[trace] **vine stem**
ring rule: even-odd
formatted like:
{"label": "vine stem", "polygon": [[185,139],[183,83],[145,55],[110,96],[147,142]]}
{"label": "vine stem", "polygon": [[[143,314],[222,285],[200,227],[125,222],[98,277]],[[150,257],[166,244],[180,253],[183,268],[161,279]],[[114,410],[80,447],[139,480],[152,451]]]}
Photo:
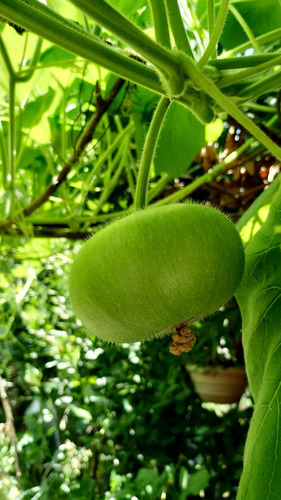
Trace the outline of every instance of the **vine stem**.
{"label": "vine stem", "polygon": [[192,31],[196,41],[200,54],[203,54],[204,48],[203,39],[205,39],[205,34],[203,29],[194,11],[192,3],[190,0],[176,0],[180,2],[181,8],[182,17],[185,23],[188,27],[190,31]]}
{"label": "vine stem", "polygon": [[[9,161],[6,163],[5,150],[4,144],[1,147],[2,151],[3,173],[3,185],[6,186],[10,196],[8,202],[6,210],[7,215],[11,218],[13,216],[16,200],[15,186],[16,168],[16,123],[15,108],[16,104],[15,100],[16,92],[16,82],[26,82],[32,77],[35,70],[30,69],[24,76],[19,77],[14,69],[8,52],[1,36],[0,38],[0,51],[9,74],[9,122],[8,155]],[[31,63],[32,65],[36,66],[36,64],[39,59],[43,40],[38,37]],[[3,141],[3,135],[2,137],[2,143]]]}
{"label": "vine stem", "polygon": [[209,96],[213,98],[215,102],[247,130],[262,144],[275,155],[278,160],[281,160],[281,148],[275,143],[254,123],[227,97],[221,92],[209,78],[205,76],[191,59],[183,55],[182,60],[186,73],[196,85],[201,87]]}
{"label": "vine stem", "polygon": [[117,134],[116,138],[111,143],[99,157],[95,163],[94,166],[85,182],[84,183],[81,197],[81,201],[84,202],[89,190],[93,187],[95,177],[98,182],[98,176],[101,168],[104,163],[109,159],[112,154],[116,152],[114,159],[114,167],[120,159],[119,157],[123,148],[123,143],[127,140],[127,136],[131,134],[134,129],[134,124],[129,122],[127,126],[123,130]]}
{"label": "vine stem", "polygon": [[15,79],[15,72],[12,63],[5,45],[1,36],[0,37],[0,51],[1,53],[5,64],[10,76],[13,76]]}
{"label": "vine stem", "polygon": [[[256,43],[257,41],[259,45],[267,43],[276,40],[280,39],[281,33],[281,28],[278,28],[262,35],[255,37]],[[228,58],[236,55],[237,54],[245,52],[248,49],[252,48],[252,42],[248,41],[224,53],[224,58]]]}
{"label": "vine stem", "polygon": [[[6,67],[9,74],[9,113],[8,136],[8,161],[5,168],[5,164],[3,163],[3,183],[7,186],[7,190],[9,193],[9,198],[6,207],[6,213],[8,217],[12,216],[14,210],[15,200],[15,179],[16,157],[16,149],[15,114],[15,99],[16,79],[16,75],[8,52],[1,36],[0,38],[0,50]],[[3,152],[3,162],[5,161],[5,156]]]}
{"label": "vine stem", "polygon": [[8,217],[11,217],[14,211],[15,203],[16,199],[15,192],[15,183],[16,161],[16,136],[15,113],[15,95],[16,83],[14,77],[14,75],[10,75],[9,88],[9,150],[9,158],[8,181],[8,189],[10,196],[9,203],[7,213]]}
{"label": "vine stem", "polygon": [[[209,39],[210,39],[214,29],[215,23],[215,9],[214,0],[208,0],[208,6],[207,10],[208,18],[208,23]],[[216,58],[217,52],[215,48],[213,55],[215,59]]]}
{"label": "vine stem", "polygon": [[118,161],[114,162],[119,164],[115,170],[113,175],[106,185],[97,203],[97,205],[93,213],[94,216],[99,213],[103,205],[109,197],[116,186],[121,174],[125,167],[126,160],[129,143],[130,139],[130,134],[124,142],[123,147],[118,150],[116,157]]}
{"label": "vine stem", "polygon": [[[107,28],[112,33],[125,42],[157,66],[159,66],[162,62],[162,67],[166,69],[169,74],[170,69],[168,67],[173,65],[170,54],[167,50],[160,46],[118,11],[104,0],[100,0],[97,2],[92,2],[92,0],[70,0],[74,5],[91,17],[98,23]],[[174,69],[178,70],[178,63]]]}
{"label": "vine stem", "polygon": [[[148,37],[149,42],[154,48],[154,57],[156,57],[156,51],[165,56],[165,63],[175,77],[169,80],[167,75],[159,79],[161,71],[139,62],[127,56],[122,52],[111,47],[86,31],[76,24],[64,18],[47,6],[36,0],[0,0],[0,6],[1,14],[15,23],[58,45],[71,52],[110,70],[120,76],[145,87],[161,95],[176,96],[178,91],[180,95],[175,99],[192,112],[204,123],[209,122],[212,118],[213,113],[201,97],[198,92],[189,89],[183,93],[185,83],[180,58],[181,54],[176,51],[173,52],[159,45]],[[160,54],[157,64],[158,68],[163,67],[163,59]],[[96,4],[101,2],[94,2],[93,7],[98,8]]]}
{"label": "vine stem", "polygon": [[281,65],[281,55],[278,56],[265,62],[249,68],[233,75],[223,78],[217,84],[219,88],[225,87],[231,85],[244,79],[249,78],[255,76],[261,72],[274,68],[276,66]]}
{"label": "vine stem", "polygon": [[170,26],[176,46],[179,51],[182,51],[188,55],[193,58],[193,54],[187,35],[186,31],[184,27],[183,20],[179,7],[178,1],[172,0],[165,0],[168,17]]}
{"label": "vine stem", "polygon": [[3,186],[5,190],[7,187],[7,181],[8,163],[8,157],[6,149],[6,145],[4,135],[2,124],[1,120],[0,123],[0,149],[2,164],[2,176]]}
{"label": "vine stem", "polygon": [[249,26],[246,22],[245,20],[238,10],[231,3],[230,8],[230,10],[246,34],[253,47],[257,52],[258,54],[262,54],[263,52],[257,39],[252,32]]}
{"label": "vine stem", "polygon": [[162,97],[158,104],[150,125],[146,138],[142,155],[137,183],[135,197],[135,210],[143,209],[146,205],[148,181],[151,163],[153,158],[163,122],[170,103],[169,99],[165,97]]}
{"label": "vine stem", "polygon": [[273,61],[279,57],[281,53],[274,52],[276,53],[258,55],[235,57],[230,57],[213,60],[208,61],[208,70],[210,66],[215,68],[219,70],[229,70],[254,67],[269,61]]}
{"label": "vine stem", "polygon": [[236,94],[236,97],[241,98],[246,101],[250,98],[253,99],[269,91],[271,91],[277,88],[280,88],[281,80],[281,69],[273,73],[269,76],[264,78],[241,90]]}
{"label": "vine stem", "polygon": [[164,0],[150,0],[150,4],[153,18],[153,22],[155,34],[156,41],[161,45],[169,49],[172,48],[171,47],[168,22],[166,10]]}
{"label": "vine stem", "polygon": [[15,77],[17,82],[26,82],[31,79],[36,69],[37,64],[39,61],[41,53],[41,51],[43,43],[43,38],[39,37],[38,36],[34,50],[34,52],[29,64],[29,68],[21,68],[22,71],[16,72]]}
{"label": "vine stem", "polygon": [[167,87],[167,91],[170,96],[177,96],[181,95],[184,89],[184,81],[180,65],[178,59],[177,54],[159,45],[125,17],[117,10],[105,1],[101,0],[97,2],[92,2],[92,0],[70,0],[73,4],[111,32],[130,46],[145,58],[153,64],[163,78],[163,86]]}
{"label": "vine stem", "polygon": [[228,10],[230,0],[222,0],[215,25],[213,30],[207,47],[201,59],[197,62],[198,67],[202,69],[212,55],[216,48],[216,45],[220,37],[224,24]]}
{"label": "vine stem", "polygon": [[47,6],[35,0],[0,0],[0,5],[1,15],[22,27],[68,50],[77,55],[108,69],[120,76],[150,89],[151,90],[160,94],[164,93],[160,83],[159,78],[155,70],[124,55],[109,45],[101,41],[95,36],[88,33],[82,28],[76,24],[64,18]]}

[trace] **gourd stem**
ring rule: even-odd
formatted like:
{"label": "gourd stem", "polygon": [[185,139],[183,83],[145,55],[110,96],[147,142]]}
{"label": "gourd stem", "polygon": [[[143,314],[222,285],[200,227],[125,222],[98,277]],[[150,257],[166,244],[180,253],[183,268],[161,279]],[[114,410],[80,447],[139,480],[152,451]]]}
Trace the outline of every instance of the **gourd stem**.
{"label": "gourd stem", "polygon": [[198,67],[201,68],[205,65],[213,53],[216,48],[216,45],[220,37],[226,17],[230,0],[222,0],[215,25],[207,47],[202,57],[198,62]]}
{"label": "gourd stem", "polygon": [[161,45],[169,49],[172,48],[171,47],[168,22],[166,10],[164,0],[150,0],[150,4],[153,18],[153,22],[155,34],[156,41]]}
{"label": "gourd stem", "polygon": [[113,161],[114,165],[114,173],[105,186],[103,191],[97,203],[97,205],[93,213],[94,216],[98,215],[102,207],[109,197],[116,186],[121,174],[125,167],[127,154],[129,143],[130,136],[128,136],[122,146],[118,151]]}
{"label": "gourd stem", "polygon": [[8,162],[8,158],[6,148],[6,144],[3,130],[2,123],[0,120],[0,156],[2,163],[2,177],[3,187],[6,191],[7,186],[7,182]]}
{"label": "gourd stem", "polygon": [[146,136],[144,147],[141,159],[140,167],[137,181],[135,199],[135,210],[143,209],[146,205],[148,181],[151,164],[154,154],[161,128],[170,103],[169,99],[163,96],[159,101]]}
{"label": "gourd stem", "polygon": [[[267,43],[276,40],[280,39],[281,33],[281,27],[276,29],[268,32],[255,38],[255,40],[259,45]],[[237,55],[235,54],[240,54],[253,47],[252,42],[253,41],[248,41],[224,53],[224,58],[228,58]]]}
{"label": "gourd stem", "polygon": [[143,57],[152,63],[159,72],[164,81],[168,85],[169,91],[169,95],[173,96],[181,94],[184,88],[184,83],[180,69],[181,69],[176,54],[162,46],[158,45],[157,43],[131,22],[117,10],[105,1],[101,0],[94,2],[91,0],[71,0],[72,3],[92,18],[98,23],[103,26],[134,49]]}
{"label": "gourd stem", "polygon": [[281,160],[281,148],[275,143],[248,117],[226,96],[220,91],[210,79],[203,74],[192,60],[183,54],[182,59],[184,67],[186,73],[191,79],[194,82],[212,98],[213,98],[215,102],[247,130],[262,144],[275,155],[278,160]]}
{"label": "gourd stem", "polygon": [[[2,145],[3,167],[3,185],[6,186],[9,193],[9,197],[6,208],[6,214],[10,217],[12,216],[14,209],[16,196],[15,195],[15,179],[16,157],[16,142],[15,119],[15,98],[16,76],[10,57],[2,38],[0,36],[0,51],[9,74],[9,117],[8,140],[8,161],[5,165],[6,156],[4,147]],[[2,143],[3,141],[3,134],[2,136]]]}
{"label": "gourd stem", "polygon": [[93,187],[95,182],[98,182],[100,170],[104,164],[112,154],[116,152],[127,138],[127,136],[131,134],[134,128],[134,123],[129,123],[123,130],[122,132],[117,135],[115,139],[107,149],[100,155],[98,159],[95,163],[92,170],[83,184],[83,188],[81,194],[81,206],[83,206],[89,191]]}
{"label": "gourd stem", "polygon": [[15,72],[9,55],[5,45],[1,36],[0,37],[0,51],[7,69],[10,76],[14,78],[15,78]]}
{"label": "gourd stem", "polygon": [[9,90],[9,158],[8,183],[9,199],[7,211],[7,215],[11,218],[14,212],[16,195],[15,192],[15,181],[16,159],[16,136],[15,113],[15,91],[16,83],[13,75],[10,75]]}
{"label": "gourd stem", "polygon": [[[208,22],[209,40],[210,40],[212,34],[214,29],[215,23],[215,9],[214,0],[208,0],[208,7],[207,11],[208,17]],[[216,47],[211,57],[215,59],[217,55],[217,54]]]}
{"label": "gourd stem", "polygon": [[249,26],[246,22],[245,20],[238,10],[231,4],[230,7],[229,5],[230,10],[244,31],[247,36],[253,47],[257,52],[257,53],[262,54],[263,52],[257,39],[252,32]]}
{"label": "gourd stem", "polygon": [[238,97],[247,100],[250,98],[253,99],[269,91],[271,91],[277,88],[280,88],[281,78],[281,70],[276,71],[269,76],[264,78],[257,82],[250,85],[239,91],[236,95]]}
{"label": "gourd stem", "polygon": [[[240,81],[247,78],[253,77],[262,72],[275,67],[276,66],[281,65],[281,57],[280,55],[276,57],[258,65],[247,69],[235,74],[221,79],[217,84],[219,88],[222,88]],[[245,91],[248,93],[249,88],[249,95],[251,95],[251,87],[246,87]]]}
{"label": "gourd stem", "polygon": [[160,178],[156,183],[148,192],[147,198],[149,203],[158,195],[162,192],[167,185],[172,179],[171,178],[167,173],[163,173]]}
{"label": "gourd stem", "polygon": [[0,0],[0,5],[1,15],[15,23],[58,45],[71,52],[110,70],[123,78],[128,79],[149,89],[160,94],[164,93],[156,71],[149,67],[124,55],[109,45],[99,40],[96,36],[92,35],[76,24],[64,18],[44,4],[34,0]]}
{"label": "gourd stem", "polygon": [[206,38],[205,31],[202,27],[202,25],[198,19],[194,9],[193,0],[177,0],[180,4],[180,9],[184,23],[187,25],[189,31],[191,31],[196,41],[197,46],[196,48],[201,55],[204,51],[204,45],[203,41]]}
{"label": "gourd stem", "polygon": [[185,30],[182,17],[177,0],[165,0],[169,21],[170,26],[176,46],[179,51],[182,51],[188,55],[193,58],[193,54],[187,35],[186,30]]}
{"label": "gourd stem", "polygon": [[29,69],[25,67],[23,73],[23,69],[15,74],[15,78],[17,82],[26,82],[31,79],[36,69],[37,63],[38,63],[40,58],[41,50],[43,43],[43,38],[39,37],[38,36],[36,43],[33,55],[29,64],[30,69]]}
{"label": "gourd stem", "polygon": [[276,52],[274,53],[248,56],[234,57],[230,57],[213,60],[209,61],[206,69],[212,67],[218,70],[230,70],[237,69],[254,67],[266,62],[271,61],[275,59],[280,56],[280,53]]}

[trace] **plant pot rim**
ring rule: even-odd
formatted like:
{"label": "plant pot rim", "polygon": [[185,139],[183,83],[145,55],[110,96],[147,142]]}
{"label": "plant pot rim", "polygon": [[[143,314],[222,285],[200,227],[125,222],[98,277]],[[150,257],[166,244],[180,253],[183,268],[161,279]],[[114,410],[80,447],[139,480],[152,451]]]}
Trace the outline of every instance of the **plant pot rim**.
{"label": "plant pot rim", "polygon": [[191,372],[189,371],[196,372],[194,371],[203,372],[213,372],[211,373],[218,372],[224,372],[226,371],[230,373],[232,372],[239,373],[245,373],[246,371],[245,367],[241,366],[232,366],[214,365],[212,366],[208,365],[188,364],[186,366],[187,371]]}
{"label": "plant pot rim", "polygon": [[224,404],[238,403],[247,386],[247,377],[245,368],[236,366],[232,367],[214,366],[215,367],[206,366],[204,367],[190,364],[186,366],[196,391],[203,401]]}

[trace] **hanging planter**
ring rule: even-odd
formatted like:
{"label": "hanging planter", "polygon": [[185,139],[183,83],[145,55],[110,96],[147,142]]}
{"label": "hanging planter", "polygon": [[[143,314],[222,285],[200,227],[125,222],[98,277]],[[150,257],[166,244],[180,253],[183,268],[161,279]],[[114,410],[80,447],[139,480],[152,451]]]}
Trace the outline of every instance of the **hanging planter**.
{"label": "hanging planter", "polygon": [[193,383],[196,391],[202,399],[203,401],[224,404],[230,404],[238,402],[243,394],[247,386],[247,380],[246,373],[244,368],[232,367],[223,368],[217,367],[200,367],[196,365],[188,365],[187,368]]}

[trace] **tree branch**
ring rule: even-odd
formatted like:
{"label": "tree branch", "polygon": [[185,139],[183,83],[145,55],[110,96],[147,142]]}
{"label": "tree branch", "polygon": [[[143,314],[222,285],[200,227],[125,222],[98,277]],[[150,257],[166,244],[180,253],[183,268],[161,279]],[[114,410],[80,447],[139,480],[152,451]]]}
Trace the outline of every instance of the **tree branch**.
{"label": "tree branch", "polygon": [[93,133],[101,119],[126,81],[122,78],[118,78],[110,92],[108,94],[105,99],[102,99],[98,83],[96,85],[96,93],[97,97],[96,102],[96,109],[94,113],[80,136],[70,157],[64,164],[62,170],[57,175],[53,177],[52,181],[43,193],[29,205],[20,212],[12,219],[10,219],[0,225],[0,231],[7,229],[16,224],[16,220],[21,220],[25,217],[30,215],[45,203],[50,197],[66,179],[70,171],[75,165],[79,159],[88,143],[92,140]]}
{"label": "tree branch", "polygon": [[[88,239],[94,234],[90,231],[73,231],[66,229],[56,229],[52,226],[48,226],[50,227],[34,228],[32,232],[32,236],[38,238],[63,238],[71,240]],[[26,237],[26,233],[17,227],[15,228],[0,229],[0,234],[4,236],[15,237]]]}
{"label": "tree branch", "polygon": [[3,408],[10,434],[11,441],[14,451],[14,458],[15,462],[14,464],[15,470],[15,474],[18,480],[19,486],[21,486],[20,483],[21,472],[17,450],[17,437],[14,425],[14,421],[12,411],[6,391],[3,382],[1,375],[0,376],[0,396]]}

